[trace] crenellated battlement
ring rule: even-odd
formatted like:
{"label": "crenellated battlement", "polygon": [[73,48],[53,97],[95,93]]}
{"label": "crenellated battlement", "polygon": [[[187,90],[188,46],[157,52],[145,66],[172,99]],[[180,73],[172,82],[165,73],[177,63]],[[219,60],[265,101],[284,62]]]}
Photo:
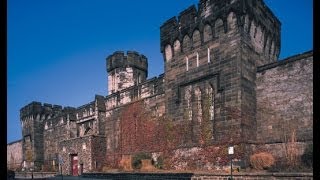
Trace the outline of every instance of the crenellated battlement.
{"label": "crenellated battlement", "polygon": [[114,108],[120,106],[139,100],[153,96],[159,95],[164,93],[164,76],[163,74],[156,77],[154,77],[143,82],[138,85],[129,87],[121,90],[116,93],[114,93],[105,97],[105,109],[109,110]]}
{"label": "crenellated battlement", "polygon": [[[20,118],[21,120],[25,118],[25,117],[29,117],[31,116],[35,117],[36,115],[45,116],[45,119],[52,116],[56,114],[56,115],[65,112],[71,112],[75,110],[75,108],[71,107],[63,107],[60,105],[56,105],[47,103],[43,103],[34,101],[20,109]],[[48,116],[49,115],[51,116]]]}
{"label": "crenellated battlement", "polygon": [[[166,144],[168,135],[172,136],[172,153],[178,158],[184,158],[185,165],[172,166],[172,170],[192,168],[189,162],[193,162],[192,157],[202,151],[224,147],[231,143],[247,151],[236,159],[246,169],[250,154],[261,147],[281,159],[285,153],[281,150],[283,135],[291,135],[292,129],[296,129],[296,137],[300,148],[313,141],[312,106],[312,76],[313,56],[312,51],[277,62],[280,51],[280,36],[281,24],[262,0],[198,0],[198,6],[192,5],[166,21],[160,28],[160,43],[164,59],[164,73],[156,77],[147,79],[148,57],[135,51],[117,51],[106,58],[106,66],[108,82],[107,96],[96,95],[93,100],[76,108],[37,102],[32,102],[20,109],[20,121],[22,129],[22,164],[27,170],[31,167],[36,171],[61,170],[62,174],[77,175],[76,170],[72,167],[79,167],[78,172],[99,171],[108,165],[119,168],[124,154],[130,156],[140,152],[163,154],[162,144]],[[203,159],[197,160],[197,167],[201,170],[216,169],[221,163],[209,163]],[[295,127],[283,128],[285,122],[292,124],[299,124],[300,129]],[[57,166],[61,158],[65,161]],[[210,158],[210,153],[205,155]]]}
{"label": "crenellated battlement", "polygon": [[41,113],[42,111],[42,104],[39,102],[34,101],[29,104],[20,109],[20,119],[24,118],[24,117],[38,113]]}
{"label": "crenellated battlement", "polygon": [[147,57],[134,51],[127,51],[126,55],[124,52],[125,51],[116,51],[111,55],[106,58],[107,62],[107,72],[109,72],[117,68],[133,67],[141,70],[147,72],[148,70],[148,66]]}
{"label": "crenellated battlement", "polygon": [[147,57],[135,51],[127,51],[126,54],[122,51],[116,51],[111,55],[107,57],[107,61],[108,83],[108,94],[111,94],[121,90],[138,84],[145,81],[147,79],[148,71],[148,64]]}
{"label": "crenellated battlement", "polygon": [[[242,33],[242,36],[248,36],[253,46],[257,46],[257,52],[262,54],[272,61],[277,60],[280,53],[280,37],[281,23],[277,18],[265,4],[262,0],[201,0],[198,5],[198,10],[194,4],[181,12],[178,17],[173,17],[166,21],[160,28],[161,48],[161,52],[164,53],[166,49],[170,49],[169,56],[165,56],[165,61],[180,53],[172,53],[176,44],[178,40],[182,47],[180,52],[184,52],[183,47],[191,46],[192,48],[198,42],[193,39],[195,31],[200,34],[200,42],[202,46],[206,41],[214,41],[224,34],[228,33],[232,28],[236,28],[238,33]],[[209,40],[207,38],[210,34]]]}
{"label": "crenellated battlement", "polygon": [[189,27],[187,26],[193,25],[188,23],[192,22],[190,23],[195,23],[195,17],[199,16],[198,15],[198,13],[195,5],[193,5],[189,7],[180,13],[178,17],[178,23],[183,29]]}
{"label": "crenellated battlement", "polygon": [[63,112],[67,113],[72,112],[73,112],[77,109],[76,108],[67,106],[63,108],[62,111]]}

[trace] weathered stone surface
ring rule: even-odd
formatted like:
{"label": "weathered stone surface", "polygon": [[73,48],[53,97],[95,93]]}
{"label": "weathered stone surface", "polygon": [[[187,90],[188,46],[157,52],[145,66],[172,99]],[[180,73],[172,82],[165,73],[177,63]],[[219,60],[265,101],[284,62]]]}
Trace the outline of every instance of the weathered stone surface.
{"label": "weathered stone surface", "polygon": [[17,140],[19,141],[12,142],[8,144],[7,145],[7,168],[13,170],[17,170],[21,168],[22,166],[23,159],[22,154],[22,140]]}
{"label": "weathered stone surface", "polygon": [[144,55],[140,55],[138,52],[132,51],[128,51],[126,55],[122,51],[118,51],[108,57],[107,58],[107,62],[108,82],[108,86],[109,90],[108,93],[109,95],[116,92],[138,84],[146,80],[148,72],[148,66],[147,59]]}
{"label": "weathered stone surface", "polygon": [[[148,69],[147,57],[133,51],[124,52],[118,51],[107,57],[106,67],[108,74],[108,97],[97,95],[93,101],[76,108],[32,102],[21,109],[20,114],[22,129],[22,159],[26,168],[31,167],[34,161],[36,171],[41,170],[58,168],[59,157],[63,159],[62,169],[64,174],[72,174],[72,157],[76,156],[79,175],[82,167],[84,172],[99,171],[103,169],[119,167],[123,156],[129,156],[141,152],[157,154],[157,159],[163,152],[170,153],[173,161],[171,169],[200,169],[204,170],[219,169],[222,163],[226,163],[226,145],[233,145],[237,146],[238,162],[247,167],[246,161],[250,153],[261,147],[283,156],[283,144],[293,139],[298,141],[297,147],[301,155],[305,146],[313,141],[312,107],[313,109],[312,78],[313,54],[309,52],[277,62],[280,51],[280,22],[266,6],[262,0],[251,1],[247,0],[200,0],[198,10],[194,5],[181,12],[178,17],[171,18],[160,27],[160,49],[163,54],[165,73],[157,77],[147,79]],[[175,142],[170,151],[162,144],[170,141]],[[162,133],[161,129],[171,129],[172,135]],[[219,158],[212,151],[219,151]],[[202,157],[216,158],[209,161]],[[169,135],[174,137],[166,139]],[[168,120],[168,124],[162,125]]]}
{"label": "weathered stone surface", "polygon": [[306,52],[306,53],[288,58],[284,60],[258,68],[256,94],[257,92],[257,140],[268,143],[289,141],[293,132],[295,132],[297,141],[313,141],[313,52]]}
{"label": "weathered stone surface", "polygon": [[64,162],[62,165],[62,170],[64,174],[72,174],[71,169],[71,156],[78,156],[78,174],[80,174],[80,168],[83,164],[83,172],[101,171],[104,164],[104,160],[106,155],[106,151],[105,142],[106,142],[105,137],[101,136],[95,136],[91,135],[87,136],[59,141],[59,153]]}

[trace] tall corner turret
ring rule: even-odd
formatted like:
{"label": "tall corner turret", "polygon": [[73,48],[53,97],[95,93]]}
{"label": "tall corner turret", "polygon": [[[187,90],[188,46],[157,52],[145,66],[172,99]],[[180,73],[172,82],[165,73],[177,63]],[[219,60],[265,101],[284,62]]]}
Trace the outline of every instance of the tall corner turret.
{"label": "tall corner turret", "polygon": [[135,51],[127,51],[126,54],[122,51],[116,51],[111,55],[106,58],[106,68],[108,75],[108,94],[112,94],[116,92],[120,91],[126,88],[139,84],[147,79],[148,71],[148,62],[147,57]]}

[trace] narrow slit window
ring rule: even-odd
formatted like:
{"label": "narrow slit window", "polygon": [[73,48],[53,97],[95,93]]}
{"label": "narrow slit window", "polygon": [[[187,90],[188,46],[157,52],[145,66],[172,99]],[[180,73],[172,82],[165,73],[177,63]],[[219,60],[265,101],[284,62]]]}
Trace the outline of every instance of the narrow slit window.
{"label": "narrow slit window", "polygon": [[208,63],[212,62],[211,61],[210,56],[210,48],[207,49]]}
{"label": "narrow slit window", "polygon": [[187,56],[186,58],[186,71],[190,70],[189,69],[189,60]]}
{"label": "narrow slit window", "polygon": [[114,74],[111,76],[112,80],[112,90],[114,90],[114,92],[116,88],[115,87],[115,74]]}
{"label": "narrow slit window", "polygon": [[199,67],[199,53],[197,53],[196,56],[197,63],[197,67]]}

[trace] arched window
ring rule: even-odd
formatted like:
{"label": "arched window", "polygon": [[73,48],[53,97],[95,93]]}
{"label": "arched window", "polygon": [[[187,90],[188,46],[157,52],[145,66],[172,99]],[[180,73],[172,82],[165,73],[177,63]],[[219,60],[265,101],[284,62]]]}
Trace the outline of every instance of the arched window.
{"label": "arched window", "polygon": [[170,61],[172,58],[172,50],[171,45],[168,44],[165,48],[165,56],[167,61]]}
{"label": "arched window", "polygon": [[265,48],[265,53],[268,57],[270,51],[271,41],[269,37],[267,37]]}
{"label": "arched window", "polygon": [[90,127],[87,127],[85,130],[84,135],[86,135],[91,134],[92,130]]}
{"label": "arched window", "polygon": [[272,59],[274,54],[274,50],[275,46],[274,47],[274,42],[273,40],[270,47],[270,51],[269,51],[271,59]]}
{"label": "arched window", "polygon": [[237,20],[236,16],[234,12],[230,12],[227,18],[228,26],[228,28],[229,30],[236,29],[237,25],[236,27],[237,21]]}
{"label": "arched window", "polygon": [[185,35],[183,39],[183,46],[182,44],[183,48],[183,52],[188,52],[190,50],[191,44],[190,39],[188,35]]}
{"label": "arched window", "polygon": [[180,41],[178,40],[177,39],[174,43],[174,55],[179,54],[177,53],[181,52],[181,50]]}
{"label": "arched window", "polygon": [[252,40],[254,40],[256,32],[256,26],[254,21],[251,21],[250,30],[250,36]]}
{"label": "arched window", "polygon": [[186,87],[185,92],[185,97],[186,107],[186,111],[187,119],[190,121],[192,121],[192,102],[191,104],[192,100],[191,102],[192,95],[191,91],[192,87],[190,86],[188,87]]}
{"label": "arched window", "polygon": [[204,31],[203,37],[204,35],[203,39],[204,37],[204,42],[206,42],[212,39],[212,30],[211,26],[207,24],[206,26],[205,24]]}
{"label": "arched window", "polygon": [[46,121],[45,126],[45,130],[49,129],[48,128],[48,125]]}
{"label": "arched window", "polygon": [[86,117],[87,115],[87,110],[85,108],[83,112],[83,117]]}
{"label": "arched window", "polygon": [[141,76],[141,75],[142,74],[138,73],[137,78],[137,84],[140,84],[141,82],[141,78],[142,80]]}
{"label": "arched window", "polygon": [[195,93],[196,104],[197,110],[197,119],[200,124],[202,120],[202,101],[201,94],[201,90],[198,86],[198,88],[196,88]]}
{"label": "arched window", "polygon": [[244,32],[247,33],[249,32],[249,26],[250,22],[249,17],[248,15],[245,16],[244,25]]}
{"label": "arched window", "polygon": [[197,47],[201,45],[201,41],[200,32],[197,30],[195,30],[192,37],[193,45],[193,47]]}
{"label": "arched window", "polygon": [[115,77],[115,73],[112,73],[111,77],[112,79],[112,87],[111,88],[113,91],[113,93],[116,88],[115,86],[116,84],[115,80],[116,82]]}
{"label": "arched window", "polygon": [[218,37],[224,34],[224,24],[222,20],[223,19],[217,19],[215,22],[215,28],[214,26],[215,30],[215,37]]}
{"label": "arched window", "polygon": [[214,118],[214,90],[211,84],[210,83],[207,89],[207,93],[206,91],[207,95],[209,104],[209,114],[210,120],[213,120]]}

